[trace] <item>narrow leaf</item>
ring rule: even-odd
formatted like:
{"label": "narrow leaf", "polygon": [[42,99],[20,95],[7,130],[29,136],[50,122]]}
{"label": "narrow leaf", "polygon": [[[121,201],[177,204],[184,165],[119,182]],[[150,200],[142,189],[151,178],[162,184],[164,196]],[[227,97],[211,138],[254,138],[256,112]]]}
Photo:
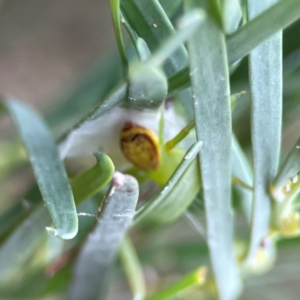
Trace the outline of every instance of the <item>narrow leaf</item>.
{"label": "narrow leaf", "polygon": [[279,189],[283,187],[290,179],[297,175],[300,170],[300,138],[299,138],[294,146],[289,153],[282,165],[279,172],[278,173],[272,184],[274,189]]}
{"label": "narrow leaf", "polygon": [[120,8],[120,0],[110,0],[111,9],[113,21],[114,29],[118,46],[125,74],[126,74],[128,66],[127,58],[126,57],[126,53],[122,36],[121,28],[120,23],[120,13],[121,15]]}
{"label": "narrow leaf", "polygon": [[[70,183],[74,197],[75,202],[77,206],[89,198],[93,196],[103,187],[111,180],[114,170],[114,166],[110,158],[106,154],[98,152],[93,154],[96,158],[96,164],[90,169],[75,177],[70,180]],[[15,205],[7,212],[0,217],[0,236],[7,230],[8,230],[21,220],[29,213],[35,209],[40,203],[40,195],[36,186],[23,198],[27,199],[19,202]]]}
{"label": "narrow leaf", "polygon": [[[262,12],[262,10],[253,13],[249,11],[250,21],[233,34],[227,38],[227,47],[229,63],[233,63],[247,55],[257,46],[272,35],[285,28],[300,17],[300,2],[297,0],[290,0],[278,1],[278,3],[274,4],[277,1],[271,0],[266,1],[255,1],[253,2],[258,2],[262,5],[266,2],[270,8]],[[268,7],[264,6],[265,10]]]}
{"label": "narrow leaf", "polygon": [[[185,42],[201,23],[204,17],[203,12],[198,10],[187,15],[186,17],[182,18],[182,28],[168,39],[161,47],[152,57],[147,63],[152,69],[151,64],[158,68],[163,63],[166,58],[172,54],[181,43]],[[86,122],[91,121],[98,118],[104,114],[108,111],[121,104],[125,100],[127,95],[128,85],[126,81],[124,80],[116,87],[114,89],[105,99],[98,103],[90,113],[74,126],[74,128],[65,134],[60,140],[64,140],[70,132],[74,129],[78,128]],[[145,64],[139,64],[134,71],[138,74],[145,66]],[[162,90],[164,92],[166,83],[162,79]],[[153,69],[152,72],[159,72],[158,69]]]}
{"label": "narrow leaf", "polygon": [[202,143],[197,141],[189,150],[184,157],[182,161],[175,171],[170,179],[164,187],[162,191],[147,201],[147,202],[137,213],[134,218],[135,223],[151,221],[162,223],[170,222],[182,215],[194,199],[200,188],[200,175],[197,163],[195,159],[196,155],[199,153]]}
{"label": "narrow leaf", "polygon": [[[154,0],[121,0],[121,8],[123,13],[130,24],[141,38],[145,40],[152,53],[158,50],[159,48],[169,37],[175,33],[174,29],[171,23],[158,1]],[[187,63],[187,56],[186,51],[183,45],[181,45],[178,50],[171,55],[168,59],[166,70],[168,76],[185,67]]]}
{"label": "narrow leaf", "polygon": [[[197,11],[188,14],[180,20],[181,25],[179,30],[168,38],[163,44],[159,51],[158,51],[145,63],[132,68],[129,73],[129,77],[128,100],[123,105],[136,109],[156,109],[161,106],[167,95],[168,88],[167,83],[167,79],[166,77],[160,68],[167,58],[171,56],[178,47],[188,39],[199,26],[204,17],[203,13],[201,11]],[[152,89],[154,85],[156,89]]]}
{"label": "narrow leaf", "polygon": [[[239,29],[233,34],[228,37],[226,42],[228,57],[228,63],[231,64],[241,59],[247,55],[262,42],[280,30],[285,28],[300,17],[300,4],[298,0],[286,0],[284,1],[280,1],[272,6],[268,9]],[[190,82],[189,74],[190,72],[188,68],[181,69],[181,71],[169,78],[169,93],[186,87],[190,85],[189,80]]]}
{"label": "narrow leaf", "polygon": [[205,267],[201,267],[196,270],[186,275],[180,280],[174,284],[164,290],[146,298],[146,300],[166,300],[184,296],[187,297],[189,293],[197,289],[198,291],[206,282],[207,270]]}
{"label": "narrow leaf", "polygon": [[[36,248],[45,231],[44,229],[51,220],[49,214],[44,206],[40,206],[36,207],[36,203],[29,210],[34,210],[12,233],[4,242],[0,249],[0,265],[1,269],[0,276],[0,280],[5,277],[6,277],[19,266],[26,261]],[[105,185],[111,180],[114,167],[111,160],[107,155],[100,153],[94,153],[97,160],[96,165],[90,169],[76,177],[70,180],[70,182],[73,192],[76,205],[78,205],[88,198],[93,196]],[[29,212],[23,210],[23,214],[17,213],[17,220],[24,216],[24,214]],[[13,211],[19,212],[15,208]],[[77,235],[76,239],[81,237]]]}
{"label": "narrow leaf", "polygon": [[12,275],[13,275],[15,270],[27,260],[34,251],[41,241],[43,237],[47,234],[44,229],[51,221],[49,214],[45,208],[46,207],[40,207],[27,218],[9,237],[1,247],[0,250],[0,282],[2,283]]}
{"label": "narrow leaf", "polygon": [[[232,143],[232,174],[236,177],[243,181],[247,185],[252,187],[253,183],[253,178],[252,171],[245,155],[235,136],[233,134]],[[252,191],[243,187],[235,187],[242,201],[242,207],[245,214],[247,218],[249,223],[251,222],[253,194]]]}
{"label": "narrow leaf", "polygon": [[197,1],[190,0],[185,2],[187,8],[204,7],[209,15],[200,29],[188,43],[190,58],[191,80],[193,93],[197,139],[203,141],[203,147],[200,153],[200,164],[207,223],[207,237],[213,269],[219,293],[219,299],[224,300],[234,299],[238,296],[241,286],[233,251],[233,215],[231,205],[231,142],[232,136],[230,102],[229,77],[228,64],[226,55],[225,38],[220,27],[220,20],[216,19],[218,15],[216,2],[211,0]]}
{"label": "narrow leaf", "polygon": [[54,224],[53,233],[58,236],[64,239],[71,239],[77,234],[78,228],[78,221],[76,209],[71,189],[69,184],[67,175],[50,132],[39,115],[28,106],[13,99],[4,99],[7,108],[13,117],[18,126],[20,134],[27,150],[30,161],[32,165],[37,182],[46,205],[48,209]]}
{"label": "narrow leaf", "polygon": [[70,295],[70,299],[74,300],[90,299],[88,300],[98,299],[99,295],[103,295],[105,288],[104,284],[107,273],[115,257],[118,248],[132,220],[138,198],[138,183],[133,177],[119,173],[115,173],[111,188],[108,193],[107,197],[102,206],[100,211],[99,220],[94,230],[89,236],[80,253],[75,266],[73,281],[71,285]]}
{"label": "narrow leaf", "polygon": [[[124,14],[131,25],[140,37],[144,39],[152,53],[155,53],[170,36],[174,34],[174,29],[168,17],[157,0],[121,0],[121,7]],[[164,66],[164,70],[168,76],[172,76],[178,71],[187,65],[187,53],[182,43],[171,55],[167,56],[166,61]],[[180,95],[180,99],[181,103],[187,112],[192,116],[192,110],[191,103],[184,101],[185,96],[189,94],[183,91],[183,95]]]}
{"label": "narrow leaf", "polygon": [[[252,102],[251,114],[252,118],[251,123],[251,129],[254,170],[254,193],[251,238],[251,242],[248,257],[249,260],[255,253],[261,242],[268,232],[270,215],[271,201],[269,193],[269,186],[276,175],[279,162],[281,139],[282,98],[282,33],[278,32],[250,53],[250,86]],[[267,0],[261,1],[252,0],[248,2],[249,16],[251,20],[264,10],[268,8],[274,1]]]}

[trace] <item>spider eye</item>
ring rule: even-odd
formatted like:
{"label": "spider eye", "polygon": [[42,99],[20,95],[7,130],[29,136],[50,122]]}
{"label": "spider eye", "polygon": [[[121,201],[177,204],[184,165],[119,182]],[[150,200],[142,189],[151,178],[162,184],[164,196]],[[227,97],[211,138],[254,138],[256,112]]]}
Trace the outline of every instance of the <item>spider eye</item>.
{"label": "spider eye", "polygon": [[159,166],[160,160],[160,155],[158,139],[154,132],[140,125],[128,122],[124,124],[124,125],[120,134],[120,144],[121,150],[123,154],[127,159],[129,161],[138,168],[145,171],[151,171],[155,170]]}

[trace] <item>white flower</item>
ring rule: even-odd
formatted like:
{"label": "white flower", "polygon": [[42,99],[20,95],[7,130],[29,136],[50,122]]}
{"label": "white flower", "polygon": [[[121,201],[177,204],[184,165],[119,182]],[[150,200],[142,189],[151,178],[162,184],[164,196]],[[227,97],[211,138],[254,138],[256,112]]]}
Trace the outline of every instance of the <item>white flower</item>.
{"label": "white flower", "polygon": [[[117,170],[124,170],[133,165],[124,157],[120,147],[120,133],[125,123],[130,122],[148,128],[158,135],[159,127],[159,123],[161,116],[161,111],[143,111],[116,107],[95,120],[90,120],[85,122],[78,128],[72,131],[59,146],[60,156],[65,161],[68,171],[73,175],[77,174],[93,166],[95,162],[92,152],[100,151],[106,153],[113,161]],[[173,106],[165,108],[163,113],[164,117],[164,140],[167,141],[173,138],[187,123],[183,118],[175,114]]]}

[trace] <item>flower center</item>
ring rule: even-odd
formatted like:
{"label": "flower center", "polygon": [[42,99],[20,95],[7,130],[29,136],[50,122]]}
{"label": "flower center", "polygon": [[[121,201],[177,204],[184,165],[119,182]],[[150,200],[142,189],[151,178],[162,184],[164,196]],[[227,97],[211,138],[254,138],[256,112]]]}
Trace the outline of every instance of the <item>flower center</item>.
{"label": "flower center", "polygon": [[158,168],[160,161],[161,156],[160,154],[158,138],[154,132],[140,125],[128,122],[124,124],[124,125],[120,134],[120,144],[121,150],[125,157],[134,165],[138,168],[145,171],[152,171]]}

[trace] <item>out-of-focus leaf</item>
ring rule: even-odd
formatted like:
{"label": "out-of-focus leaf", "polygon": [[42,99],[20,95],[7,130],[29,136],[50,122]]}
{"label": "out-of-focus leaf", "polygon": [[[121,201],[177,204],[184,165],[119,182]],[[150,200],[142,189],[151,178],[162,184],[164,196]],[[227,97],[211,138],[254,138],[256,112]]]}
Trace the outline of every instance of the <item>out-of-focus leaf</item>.
{"label": "out-of-focus leaf", "polygon": [[128,65],[125,48],[123,41],[120,23],[120,13],[121,15],[120,6],[120,0],[110,0],[111,9],[113,21],[114,29],[118,46],[125,74],[126,74]]}
{"label": "out-of-focus leaf", "polygon": [[11,276],[16,269],[26,261],[39,244],[41,240],[47,233],[44,228],[48,225],[51,220],[50,216],[45,207],[41,207],[24,220],[21,224],[5,242],[0,249],[0,281],[2,282]]}
{"label": "out-of-focus leaf", "polygon": [[187,298],[189,293],[197,289],[200,289],[205,283],[206,282],[207,270],[205,267],[201,267],[196,270],[186,275],[179,281],[164,290],[146,298],[146,300],[163,300],[172,299],[178,297],[182,297],[183,295]]}
{"label": "out-of-focus leaf", "polygon": [[193,94],[197,139],[203,141],[203,147],[200,152],[200,163],[202,183],[205,205],[207,225],[207,239],[210,251],[210,255],[219,294],[219,299],[226,300],[235,299],[240,292],[241,284],[233,251],[233,215],[231,205],[231,144],[232,136],[231,121],[229,75],[226,53],[225,37],[220,26],[219,14],[216,1],[207,0],[199,1],[190,0],[185,1],[186,9],[204,8],[208,16],[201,28],[188,43],[190,58],[191,79]]}
{"label": "out-of-focus leaf", "polygon": [[[122,10],[131,25],[140,37],[144,39],[152,53],[156,52],[167,39],[174,33],[174,29],[166,14],[157,0],[123,0],[121,3]],[[177,51],[166,57],[166,61],[164,67],[167,76],[171,76],[178,71],[187,65],[187,54],[182,42]],[[184,91],[182,96],[180,94],[179,100],[189,115],[193,115],[191,102],[185,101],[185,95],[189,100],[188,93]],[[187,34],[190,31],[186,30]]]}
{"label": "out-of-focus leaf", "polygon": [[[152,53],[158,50],[163,43],[175,33],[175,31],[170,21],[158,1],[154,0],[121,0],[121,8],[123,13],[130,24],[140,37],[144,39]],[[187,65],[187,55],[183,45],[169,57],[166,68],[167,75],[170,76]]]}
{"label": "out-of-focus leaf", "polygon": [[286,183],[295,176],[297,175],[300,170],[300,138],[299,138],[294,146],[291,150],[280,168],[280,169],[277,175],[272,184],[273,188],[276,189],[282,188]]}
{"label": "out-of-focus leaf", "polygon": [[202,143],[197,141],[188,151],[174,173],[161,192],[151,198],[147,202],[137,213],[134,220],[135,223],[151,221],[162,223],[170,222],[181,216],[194,199],[200,188],[200,175],[197,163],[195,160],[196,155],[199,153]]}
{"label": "out-of-focus leaf", "polygon": [[[253,178],[252,171],[245,155],[235,136],[233,134],[232,145],[232,175],[238,178],[248,185],[252,187],[253,183]],[[252,201],[253,195],[252,191],[243,187],[238,187],[237,185],[236,189],[240,197],[243,210],[250,224],[252,213]]]}
{"label": "out-of-focus leaf", "polygon": [[[300,17],[300,4],[298,0],[291,0],[279,1],[276,3],[273,0],[267,1],[269,9],[260,12],[254,15],[250,12],[250,17],[251,21],[227,38],[227,49],[230,64],[242,58],[248,54],[257,46],[269,37],[288,26]],[[254,1],[260,3],[264,1]]]}
{"label": "out-of-focus leaf", "polygon": [[[105,154],[99,152],[94,154],[96,158],[96,165],[90,169],[75,177],[70,180],[70,184],[73,192],[75,202],[77,206],[85,200],[93,196],[104,186],[111,180],[114,170],[114,166],[110,158]],[[39,205],[40,195],[35,187],[28,195],[28,200],[24,200],[17,204],[5,214],[0,218],[0,223],[1,227],[0,235],[28,214],[37,207],[38,203]]]}
{"label": "out-of-focus leaf", "polygon": [[77,234],[78,228],[78,221],[77,214],[72,192],[68,180],[67,175],[50,132],[42,119],[36,112],[26,105],[13,99],[2,99],[18,126],[20,134],[27,150],[28,154],[37,182],[46,205],[48,209],[54,224],[54,229],[50,228],[54,234],[64,239],[71,239]]}
{"label": "out-of-focus leaf", "polygon": [[121,261],[128,280],[130,286],[132,291],[133,296],[133,300],[137,300],[144,299],[146,293],[146,289],[143,272],[142,267],[140,263],[133,245],[127,236],[123,241],[119,250],[119,257]]}
{"label": "out-of-focus leaf", "polygon": [[234,32],[238,27],[241,21],[242,17],[242,13],[241,4],[239,0],[221,0],[221,5],[223,20],[223,25],[227,34],[230,34]]}
{"label": "out-of-focus leaf", "polygon": [[4,177],[17,168],[24,165],[27,161],[27,158],[25,150],[22,144],[18,141],[6,142],[8,141],[0,141],[0,179],[4,178]]}
{"label": "out-of-focus leaf", "polygon": [[[251,231],[251,239],[248,257],[249,261],[254,255],[261,242],[268,232],[270,215],[271,201],[269,193],[269,187],[276,175],[278,167],[280,154],[281,136],[282,100],[282,33],[280,31],[250,52],[250,85],[252,102],[251,113],[251,131],[253,155],[254,172],[253,193],[253,209]],[[275,1],[263,0],[259,1],[253,0],[248,1],[249,18],[252,19],[270,6]],[[272,15],[270,12],[269,16],[271,19]],[[280,16],[276,16],[277,21]],[[260,33],[257,29],[255,32]],[[278,3],[286,3],[285,1]]]}
{"label": "out-of-focus leaf", "polygon": [[[95,166],[70,180],[70,184],[73,192],[74,198],[76,205],[79,205],[80,203],[96,194],[98,191],[110,181],[114,170],[114,166],[110,158],[106,154],[98,152],[94,154],[96,158],[96,162]],[[33,188],[24,198],[27,200],[22,200],[13,206],[8,212],[4,213],[0,218],[0,236],[12,226],[19,221],[29,213],[37,207],[40,203],[41,196],[37,188]]]}
{"label": "out-of-focus leaf", "polygon": [[[43,235],[45,231],[44,228],[50,221],[49,215],[45,207],[38,207],[35,211],[30,214],[16,229],[4,242],[0,249],[0,264],[2,272],[0,272],[3,276],[10,273],[10,270],[14,270],[24,262],[32,253],[36,249],[37,243]],[[105,185],[110,181],[114,170],[114,167],[111,160],[107,155],[100,153],[95,153],[95,155],[97,162],[95,166],[69,181],[71,185],[76,203],[78,205],[88,198],[94,195]],[[22,214],[17,214],[18,219],[29,213],[24,210]],[[30,208],[35,209],[36,205]],[[84,211],[79,213],[84,214]],[[14,211],[19,212],[16,209]],[[13,251],[10,249],[16,249]]]}
{"label": "out-of-focus leaf", "polygon": [[[284,1],[280,1],[255,18],[239,29],[233,34],[228,37],[226,42],[228,57],[228,63],[231,64],[245,57],[253,49],[266,39],[278,31],[285,28],[300,17],[300,5],[298,0],[288,0]],[[184,88],[190,85],[189,82],[189,74],[190,72],[188,68],[183,68],[181,71],[169,78],[169,92]]]}
{"label": "out-of-focus leaf", "polygon": [[179,9],[181,4],[181,0],[160,0],[159,2],[163,9],[169,17],[169,18],[173,16],[175,12]]}
{"label": "out-of-focus leaf", "polygon": [[87,299],[91,300],[99,298],[99,295],[103,295],[105,291],[105,279],[108,271],[114,259],[119,246],[133,218],[138,197],[138,183],[133,177],[119,173],[115,173],[112,185],[109,191],[106,199],[101,207],[98,224],[96,225],[95,229],[89,236],[80,253],[75,266],[74,274],[74,278],[71,285],[70,296],[71,300],[83,299]]}

